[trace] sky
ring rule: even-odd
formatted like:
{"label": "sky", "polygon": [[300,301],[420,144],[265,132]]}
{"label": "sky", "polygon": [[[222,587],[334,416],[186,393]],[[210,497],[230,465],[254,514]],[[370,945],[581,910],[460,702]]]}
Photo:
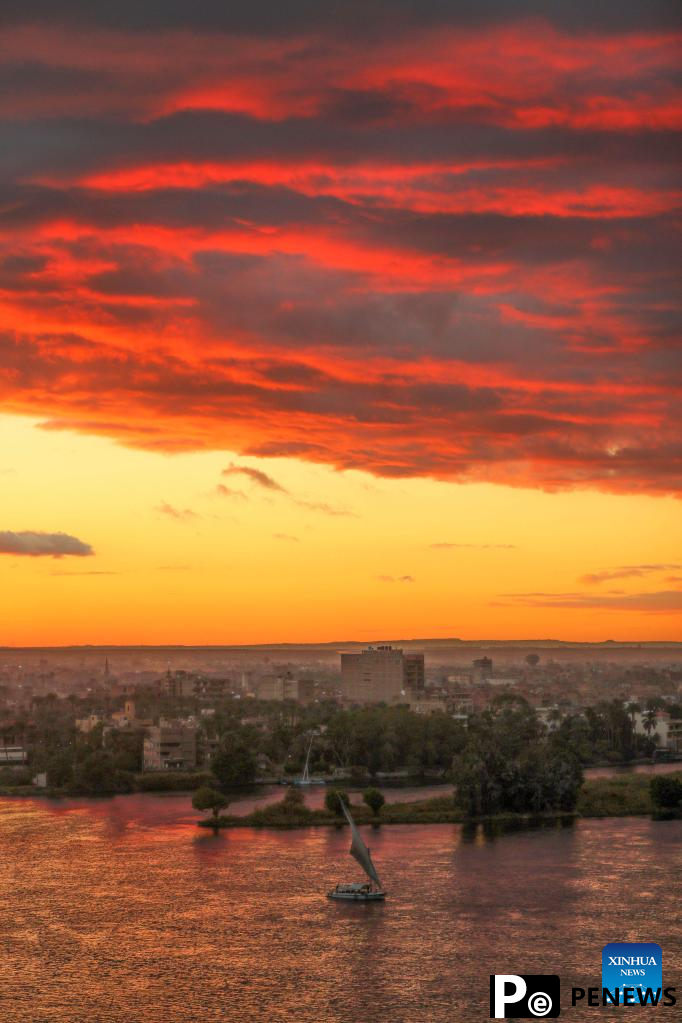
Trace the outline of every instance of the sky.
{"label": "sky", "polygon": [[0,643],[243,643],[427,636],[646,640],[682,638],[682,465],[679,325],[679,67],[681,28],[678,4],[663,2],[372,0],[359,4],[178,2],[4,2],[0,14],[0,613]]}

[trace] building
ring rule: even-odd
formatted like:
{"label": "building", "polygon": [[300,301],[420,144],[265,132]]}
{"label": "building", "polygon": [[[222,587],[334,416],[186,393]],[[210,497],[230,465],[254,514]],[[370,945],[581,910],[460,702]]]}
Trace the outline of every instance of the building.
{"label": "building", "polygon": [[157,695],[160,697],[168,697],[175,699],[194,696],[195,692],[196,676],[183,670],[171,672],[169,668],[165,675],[157,681]]}
{"label": "building", "polygon": [[403,655],[403,667],[405,688],[418,692],[423,691],[425,686],[425,674],[424,655],[416,653],[408,653]]}
{"label": "building", "polygon": [[458,693],[456,692],[451,694],[448,702],[450,712],[455,716],[468,716],[473,715],[475,710],[473,697],[466,693]]}
{"label": "building", "polygon": [[120,728],[133,727],[136,722],[135,702],[131,699],[126,699],[122,710],[116,711],[111,714],[112,726]]}
{"label": "building", "polygon": [[493,670],[493,662],[491,658],[485,656],[481,658],[473,660],[472,671],[472,677],[474,682],[480,682],[488,680],[492,676]]}
{"label": "building", "polygon": [[415,697],[409,700],[408,707],[413,712],[422,715],[429,715],[435,713],[447,713],[447,705],[445,700],[438,698]]}
{"label": "building", "polygon": [[195,726],[161,719],[158,726],[150,727],[143,746],[143,770],[182,770],[189,771],[197,768],[197,730]]}
{"label": "building", "polygon": [[667,711],[660,710],[655,712],[636,712],[633,717],[635,734],[646,735],[654,739],[657,748],[670,750],[674,752],[682,752],[682,719],[673,719]]}
{"label": "building", "polygon": [[156,683],[157,695],[161,697],[168,697],[175,699],[197,697],[195,698],[219,699],[225,696],[232,688],[230,680],[225,678],[209,677],[182,670],[171,672],[170,668]]}
{"label": "building", "polygon": [[85,734],[90,732],[99,725],[103,723],[103,718],[99,715],[92,712],[89,716],[75,719],[75,725],[78,731]]}
{"label": "building", "polygon": [[314,681],[296,679],[289,673],[276,676],[266,676],[257,684],[257,694],[259,699],[280,701],[291,700],[305,704],[312,702],[314,698]]}
{"label": "building", "polygon": [[682,719],[670,719],[668,723],[667,748],[671,751],[677,753],[682,753]]}
{"label": "building", "polygon": [[341,653],[341,694],[343,699],[352,702],[366,703],[381,702],[400,702],[405,696],[408,689],[419,691],[424,689],[424,655],[413,653],[405,655],[402,650],[386,645],[374,647],[370,646],[359,653]]}
{"label": "building", "polygon": [[28,760],[28,755],[26,749],[22,746],[0,746],[0,766],[22,766],[26,764]]}
{"label": "building", "polygon": [[206,699],[220,699],[226,696],[234,687],[230,679],[221,677],[213,677],[199,676],[195,679],[194,690],[194,695]]}

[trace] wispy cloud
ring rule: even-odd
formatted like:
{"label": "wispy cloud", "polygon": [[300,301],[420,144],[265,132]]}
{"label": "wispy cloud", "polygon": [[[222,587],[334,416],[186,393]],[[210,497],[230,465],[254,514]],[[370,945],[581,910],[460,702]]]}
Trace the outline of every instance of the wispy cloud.
{"label": "wispy cloud", "polygon": [[298,537],[290,534],[282,533],[273,533],[273,538],[281,541],[298,543],[299,541]]}
{"label": "wispy cloud", "polygon": [[377,580],[387,583],[413,583],[416,581],[414,577],[410,575],[404,575],[396,577],[389,575],[379,575]]}
{"label": "wispy cloud", "polygon": [[157,506],[156,510],[162,514],[178,521],[188,521],[200,517],[197,512],[189,508],[180,509],[164,501]]}
{"label": "wispy cloud", "polygon": [[579,582],[590,585],[621,579],[630,578],[640,578],[652,574],[656,574],[681,569],[682,565],[675,563],[660,563],[658,564],[643,564],[617,567],[583,575],[579,578]]}
{"label": "wispy cloud", "polygon": [[[259,469],[253,467],[239,466],[233,464],[221,471],[223,476],[229,476],[240,475],[252,481],[257,487],[269,492],[283,495],[299,507],[309,511],[316,512],[331,516],[350,516],[354,513],[342,507],[331,505],[326,502],[312,500],[296,495],[281,484],[271,475]],[[234,491],[222,484],[218,484],[216,490],[221,496],[232,497],[247,496],[238,491]]]}
{"label": "wispy cloud", "polygon": [[332,516],[354,516],[355,513],[347,509],[331,505],[325,502],[320,502],[297,498],[292,498],[297,505],[308,510],[313,511]]}
{"label": "wispy cloud", "polygon": [[263,471],[256,468],[244,466],[238,466],[233,464],[222,470],[222,476],[244,476],[250,480],[258,486],[268,490],[286,494],[289,492],[271,476]]}
{"label": "wispy cloud", "polygon": [[0,554],[6,554],[18,556],[39,557],[43,556],[57,558],[68,556],[80,557],[93,555],[94,551],[91,545],[73,536],[62,532],[50,533],[35,531],[0,531]]}
{"label": "wispy cloud", "polygon": [[668,614],[682,612],[682,590],[665,590],[651,592],[633,593],[586,594],[582,593],[548,593],[538,592],[511,594],[503,594],[498,600],[491,602],[496,606],[522,606],[540,608],[585,609],[624,611],[640,611],[646,613],[664,613]]}
{"label": "wispy cloud", "polygon": [[122,573],[111,571],[86,571],[82,572],[72,571],[53,571],[48,573],[50,576],[57,577],[71,577],[114,576],[119,575]]}
{"label": "wispy cloud", "polygon": [[221,483],[218,483],[215,488],[215,492],[218,496],[231,499],[246,500],[246,495],[241,491],[230,488]]}
{"label": "wispy cloud", "polygon": [[494,549],[507,550],[516,549],[516,545],[512,544],[486,543],[469,543],[447,542],[437,542],[429,545],[431,549],[437,549],[441,550],[452,549],[478,549],[485,550]]}

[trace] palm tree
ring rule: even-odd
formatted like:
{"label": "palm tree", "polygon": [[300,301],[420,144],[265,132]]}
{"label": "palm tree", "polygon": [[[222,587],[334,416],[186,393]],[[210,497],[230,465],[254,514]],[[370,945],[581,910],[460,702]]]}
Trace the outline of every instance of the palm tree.
{"label": "palm tree", "polygon": [[643,721],[643,726],[648,736],[650,737],[652,732],[656,730],[657,720],[657,710],[650,708],[644,712]]}
{"label": "palm tree", "polygon": [[635,701],[630,701],[626,706],[626,711],[630,716],[634,726],[634,718],[637,713],[641,713],[642,709],[641,705]]}

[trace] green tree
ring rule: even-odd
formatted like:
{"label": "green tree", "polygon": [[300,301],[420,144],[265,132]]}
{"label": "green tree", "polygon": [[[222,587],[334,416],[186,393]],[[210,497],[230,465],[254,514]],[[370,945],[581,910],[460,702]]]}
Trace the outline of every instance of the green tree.
{"label": "green tree", "polygon": [[247,784],[254,780],[257,767],[255,755],[252,748],[238,732],[232,732],[224,735],[220,749],[212,756],[210,766],[222,789]]}
{"label": "green tree", "polygon": [[369,787],[363,791],[363,801],[371,810],[375,817],[378,817],[385,802],[385,798],[381,791],[374,787]]}
{"label": "green tree", "polygon": [[285,794],[283,802],[286,805],[288,809],[297,810],[305,806],[305,801],[303,793],[299,788],[293,786],[288,788]]}
{"label": "green tree", "polygon": [[72,781],[74,772],[73,765],[73,755],[66,750],[62,750],[55,753],[47,760],[46,767],[47,780],[49,785],[55,787],[61,787],[66,786]]}
{"label": "green tree", "polygon": [[111,754],[117,767],[122,770],[140,772],[142,768],[144,734],[142,730],[119,730],[115,729],[107,733],[105,741],[105,747]]}
{"label": "green tree", "polygon": [[78,763],[74,772],[73,788],[77,791],[95,795],[102,794],[109,794],[132,791],[134,784],[134,777],[128,772],[122,771],[116,768],[114,761],[110,754],[103,750],[95,750]]}
{"label": "green tree", "polygon": [[214,820],[218,819],[220,811],[226,809],[229,805],[229,800],[220,792],[208,786],[204,786],[195,791],[192,798],[192,804],[195,809],[201,812],[212,811]]}
{"label": "green tree", "polygon": [[342,801],[349,806],[349,800],[347,792],[343,790],[335,788],[329,788],[325,795],[325,806],[328,811],[340,817],[344,815],[341,805]]}

